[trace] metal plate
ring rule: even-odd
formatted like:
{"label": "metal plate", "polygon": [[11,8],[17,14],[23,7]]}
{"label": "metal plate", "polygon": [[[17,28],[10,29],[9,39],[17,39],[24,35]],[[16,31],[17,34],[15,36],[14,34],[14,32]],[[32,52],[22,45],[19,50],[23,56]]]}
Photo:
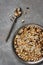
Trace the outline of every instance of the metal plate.
{"label": "metal plate", "polygon": [[[27,23],[35,23],[43,26],[43,0],[0,0],[0,65],[26,65],[24,64],[18,60],[18,59],[13,52],[12,47],[12,39],[14,35],[15,31],[23,25]],[[6,41],[5,40],[7,36],[13,22],[11,22],[9,18],[9,13],[11,15],[16,7],[20,7],[24,10],[22,11],[26,11],[26,7],[28,7],[29,5],[30,10],[29,8],[29,12],[28,10],[26,15],[24,15],[24,14],[20,17],[15,25],[12,33],[10,37],[10,38],[6,44]],[[22,24],[21,20],[22,21],[23,18],[25,21],[26,22]],[[39,65],[43,65],[43,61],[42,63]]]}

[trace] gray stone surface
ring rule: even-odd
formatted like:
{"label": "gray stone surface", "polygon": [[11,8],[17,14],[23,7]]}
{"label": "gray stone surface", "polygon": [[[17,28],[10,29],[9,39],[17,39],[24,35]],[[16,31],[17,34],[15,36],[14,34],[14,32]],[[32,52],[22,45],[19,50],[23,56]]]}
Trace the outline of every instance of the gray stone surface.
{"label": "gray stone surface", "polygon": [[[43,0],[0,0],[0,65],[26,65],[24,64],[18,60],[14,53],[13,54],[12,45],[12,39],[15,32],[19,27],[26,23],[34,23],[39,24],[43,26]],[[23,10],[24,11],[25,10],[26,12],[26,7],[29,6],[30,7],[30,11],[29,12],[27,11],[28,12],[25,16],[24,14],[20,17],[15,25],[16,25],[14,28],[9,40],[6,44],[6,41],[5,40],[7,36],[13,22],[11,22],[9,18],[9,14],[12,14],[13,10],[17,7],[21,7]],[[25,21],[26,22],[22,24],[21,22],[23,18]],[[39,64],[42,65],[43,65],[43,63]]]}

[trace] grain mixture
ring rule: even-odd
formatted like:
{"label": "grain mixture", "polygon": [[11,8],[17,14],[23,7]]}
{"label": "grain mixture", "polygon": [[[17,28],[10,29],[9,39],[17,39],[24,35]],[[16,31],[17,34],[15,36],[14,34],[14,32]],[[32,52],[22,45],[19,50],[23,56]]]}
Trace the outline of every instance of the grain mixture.
{"label": "grain mixture", "polygon": [[37,61],[43,57],[43,30],[40,26],[36,25],[28,25],[26,26],[25,26],[19,30],[17,35],[15,36],[14,41],[14,47],[18,56],[23,60],[26,61]]}

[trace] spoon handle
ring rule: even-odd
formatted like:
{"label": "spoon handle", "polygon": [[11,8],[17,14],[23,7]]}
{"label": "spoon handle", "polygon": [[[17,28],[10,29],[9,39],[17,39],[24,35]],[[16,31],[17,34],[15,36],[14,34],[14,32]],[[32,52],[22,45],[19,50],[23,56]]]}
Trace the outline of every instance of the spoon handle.
{"label": "spoon handle", "polygon": [[17,21],[17,17],[16,17],[12,25],[10,30],[6,39],[6,43],[7,42],[13,30],[14,26]]}

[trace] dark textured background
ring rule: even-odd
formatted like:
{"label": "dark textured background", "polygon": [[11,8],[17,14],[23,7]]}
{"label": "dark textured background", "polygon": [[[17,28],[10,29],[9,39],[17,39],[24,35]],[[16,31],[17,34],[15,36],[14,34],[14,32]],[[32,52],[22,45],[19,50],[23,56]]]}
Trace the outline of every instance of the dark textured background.
{"label": "dark textured background", "polygon": [[[12,42],[12,39],[15,32],[21,25],[22,27],[22,23],[20,22],[23,18],[25,21],[25,23],[35,23],[39,24],[43,26],[43,0],[0,0],[0,65],[26,65],[22,63],[17,59],[12,50],[12,44],[11,46]],[[25,10],[26,12],[26,7],[29,6],[30,7],[30,11],[25,15],[23,13],[22,17],[19,18],[17,24],[16,22],[16,26],[14,28],[10,38],[8,42],[7,41],[7,44],[5,40],[7,36],[13,22],[11,22],[9,18],[9,14],[12,14],[14,9],[17,7],[22,7],[23,11]],[[43,63],[41,64],[39,65],[43,65]]]}

